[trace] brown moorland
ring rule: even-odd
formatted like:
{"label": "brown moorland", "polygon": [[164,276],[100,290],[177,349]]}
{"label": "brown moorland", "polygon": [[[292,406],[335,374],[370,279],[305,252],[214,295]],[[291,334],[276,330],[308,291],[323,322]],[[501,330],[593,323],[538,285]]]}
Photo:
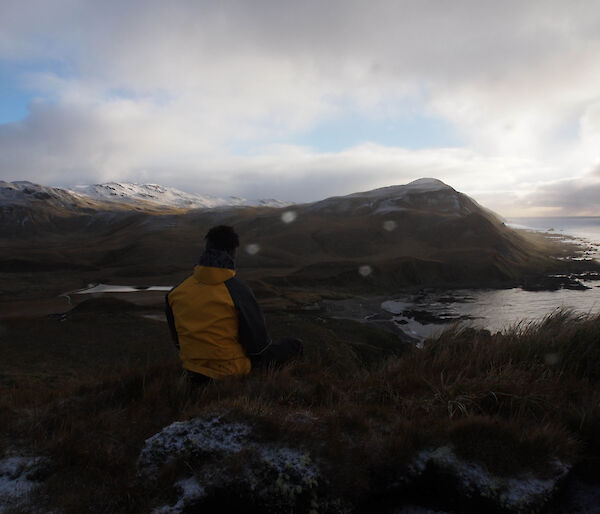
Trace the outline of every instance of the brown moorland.
{"label": "brown moorland", "polygon": [[[65,318],[4,322],[2,333],[0,419],[4,428],[0,448],[49,457],[46,467],[39,472],[42,484],[33,500],[38,509],[65,512],[145,512],[173,494],[168,479],[161,490],[148,491],[136,478],[136,460],[144,440],[171,422],[218,410],[253,424],[264,439],[300,443],[317,456],[336,465],[330,476],[331,489],[357,506],[376,501],[404,471],[418,450],[451,442],[461,457],[479,463],[498,475],[509,475],[532,469],[540,474],[554,458],[594,470],[600,457],[600,367],[600,318],[558,313],[537,324],[517,327],[500,334],[458,328],[427,342],[421,350],[399,342],[395,335],[358,322],[325,319],[305,312],[268,312],[268,323],[275,338],[293,332],[305,340],[305,357],[280,370],[258,371],[246,377],[221,381],[203,389],[191,390],[183,378],[164,323],[143,317],[137,308],[126,309],[119,303],[90,300],[85,309],[75,309]],[[312,423],[290,422],[298,411]],[[407,491],[396,492],[395,504],[402,500]]]}

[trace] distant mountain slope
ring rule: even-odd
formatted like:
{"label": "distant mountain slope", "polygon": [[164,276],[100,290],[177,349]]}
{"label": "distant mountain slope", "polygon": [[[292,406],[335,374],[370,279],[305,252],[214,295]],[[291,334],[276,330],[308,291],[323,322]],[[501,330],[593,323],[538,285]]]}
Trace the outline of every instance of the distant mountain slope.
{"label": "distant mountain slope", "polygon": [[72,218],[95,218],[86,222],[111,221],[129,215],[142,213],[151,214],[171,214],[180,213],[190,209],[206,209],[248,206],[281,207],[291,204],[273,199],[258,200],[253,202],[237,197],[221,198],[188,193],[176,189],[153,184],[112,183],[83,186],[77,186],[73,189],[54,188],[25,181],[6,182],[0,180],[0,234],[36,233],[41,229],[45,230],[52,226],[57,230],[72,226]]}
{"label": "distant mountain slope", "polygon": [[238,197],[232,196],[225,198],[183,192],[175,188],[167,187],[155,184],[142,184],[109,182],[111,183],[80,186],[74,186],[72,192],[97,200],[112,202],[137,203],[142,202],[149,202],[158,205],[185,208],[210,208],[228,206],[255,205],[263,205],[276,207],[289,206],[289,202],[274,200],[265,200],[251,201]]}
{"label": "distant mountain slope", "polygon": [[[216,208],[181,208],[188,197],[183,193],[154,186],[92,187],[88,195],[26,183],[0,183],[0,272],[37,271],[74,268],[82,270],[82,281],[106,281],[106,277],[156,277],[157,283],[178,281],[188,273],[202,249],[202,239],[209,227],[219,224],[234,225],[242,238],[237,263],[244,276],[267,287],[280,286],[388,291],[407,285],[432,286],[504,286],[517,284],[524,276],[563,271],[566,265],[548,256],[548,250],[504,225],[501,219],[464,194],[436,179],[420,179],[409,184],[392,186],[309,203],[278,208],[262,206],[220,205]],[[168,206],[162,203],[168,201],[180,206]]]}
{"label": "distant mountain slope", "polygon": [[41,231],[57,231],[71,229],[73,224],[81,222],[81,218],[86,218],[90,222],[115,219],[127,214],[139,212],[158,213],[174,211],[153,203],[140,200],[132,203],[124,202],[109,202],[99,197],[95,198],[64,189],[48,187],[26,181],[6,182],[0,180],[0,235],[14,235],[37,234]]}
{"label": "distant mountain slope", "polygon": [[468,196],[458,192],[441,181],[433,178],[422,178],[405,185],[390,186],[364,192],[360,192],[340,197],[332,197],[312,204],[310,211],[325,213],[352,214],[376,214],[397,213],[411,209],[417,209],[435,212],[452,213],[459,215],[465,215],[482,209],[480,205]]}
{"label": "distant mountain slope", "polygon": [[342,196],[293,207],[294,222],[282,223],[281,214],[260,216],[239,224],[245,239],[258,245],[262,251],[243,256],[244,263],[259,268],[291,265],[296,267],[292,272],[274,273],[274,282],[292,285],[308,284],[357,285],[371,284],[381,288],[396,284],[435,284],[458,283],[473,285],[488,283],[509,283],[528,270],[549,265],[547,257],[515,231],[506,227],[499,216],[481,206],[471,198],[438,180],[427,178],[410,183]]}

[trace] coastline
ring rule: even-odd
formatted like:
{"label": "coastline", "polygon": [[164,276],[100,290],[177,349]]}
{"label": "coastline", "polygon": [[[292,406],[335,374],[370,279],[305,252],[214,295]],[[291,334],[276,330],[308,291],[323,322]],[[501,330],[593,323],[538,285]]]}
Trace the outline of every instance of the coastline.
{"label": "coastline", "polygon": [[[491,284],[484,284],[480,287],[406,287],[389,296],[377,295],[367,295],[339,300],[321,300],[323,313],[331,318],[346,319],[377,325],[386,330],[398,333],[404,338],[418,343],[457,324],[481,330],[501,331],[519,323],[527,323],[542,319],[561,308],[589,314],[600,310],[600,263],[591,252],[600,251],[600,243],[574,235],[535,230],[523,227],[516,230],[552,246],[557,260],[563,263],[561,272],[532,275],[514,284],[498,287]],[[491,305],[489,312],[503,313],[486,325],[485,308],[479,309],[474,307],[482,303]],[[580,297],[574,295],[591,291],[585,302],[579,302]],[[506,311],[515,312],[513,319]],[[510,304],[509,309],[500,302]]]}

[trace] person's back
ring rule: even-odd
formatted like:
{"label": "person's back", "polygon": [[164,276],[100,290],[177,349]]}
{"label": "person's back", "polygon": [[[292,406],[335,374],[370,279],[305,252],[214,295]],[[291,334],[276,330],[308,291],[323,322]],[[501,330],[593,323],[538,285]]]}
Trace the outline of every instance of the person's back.
{"label": "person's back", "polygon": [[287,340],[273,345],[268,337],[262,312],[251,290],[235,277],[234,261],[235,251],[239,244],[239,239],[232,227],[218,226],[211,229],[206,236],[206,248],[192,275],[166,295],[166,313],[173,338],[178,349],[183,368],[194,378],[201,381],[206,378],[216,379],[231,375],[241,375],[249,373],[253,365],[280,364],[301,353],[301,343],[297,340]]}
{"label": "person's back", "polygon": [[168,300],[174,316],[180,355],[183,367],[187,370],[213,378],[229,375],[247,374],[252,366],[238,339],[239,320],[236,308],[225,283],[236,275],[234,270],[199,265],[194,269],[194,273],[168,295]]}

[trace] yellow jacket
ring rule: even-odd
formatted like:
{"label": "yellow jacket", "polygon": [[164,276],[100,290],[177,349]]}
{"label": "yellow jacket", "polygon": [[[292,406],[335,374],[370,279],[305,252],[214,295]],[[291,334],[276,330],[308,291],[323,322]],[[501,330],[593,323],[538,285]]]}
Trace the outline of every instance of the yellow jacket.
{"label": "yellow jacket", "polygon": [[250,356],[259,354],[269,345],[269,341],[262,313],[250,289],[235,277],[236,272],[232,269],[198,265],[191,276],[168,293],[166,299],[167,317],[175,343],[179,349],[179,356],[185,369],[216,379],[228,375],[241,375],[249,373],[251,369]]}

